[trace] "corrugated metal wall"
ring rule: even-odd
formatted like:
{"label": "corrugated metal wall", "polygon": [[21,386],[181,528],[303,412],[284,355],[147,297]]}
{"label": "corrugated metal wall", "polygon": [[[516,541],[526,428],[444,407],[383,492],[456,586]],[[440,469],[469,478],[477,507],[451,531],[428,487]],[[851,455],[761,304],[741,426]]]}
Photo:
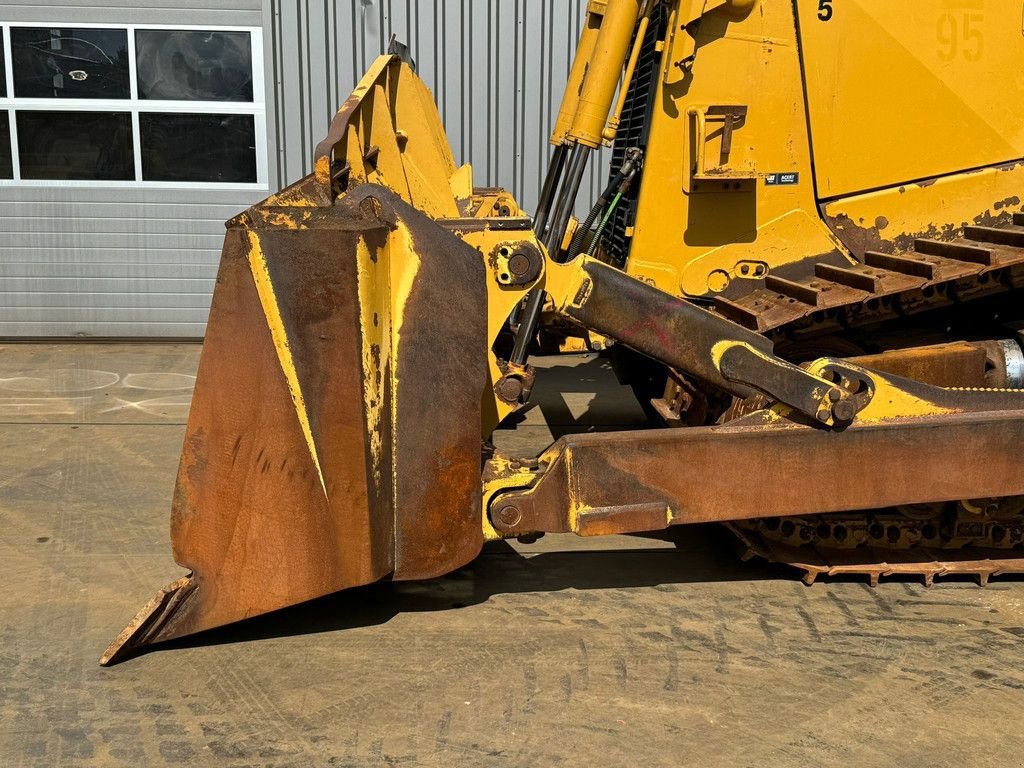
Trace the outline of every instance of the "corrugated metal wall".
{"label": "corrugated metal wall", "polygon": [[[0,1],[0,18],[13,22],[169,24],[263,26],[264,34],[270,188],[277,188],[308,173],[314,145],[323,137],[330,119],[372,59],[385,48],[392,32],[410,45],[422,75],[436,95],[457,159],[474,163],[477,184],[510,187],[528,210],[534,207],[548,156],[547,134],[557,107],[587,0],[177,0],[157,5],[128,0],[73,0],[35,4]],[[0,184],[0,337],[74,336],[199,337],[204,332],[225,220],[266,193],[230,191],[12,187]],[[581,192],[581,207],[596,195],[606,169],[593,167]]]}
{"label": "corrugated metal wall", "polygon": [[[478,186],[503,186],[511,190],[528,211],[535,206],[549,154],[548,135],[557,110],[585,12],[587,0],[274,0],[270,38],[274,41],[278,147],[277,178],[290,182],[309,172],[313,146],[323,137],[331,117],[374,58],[386,49],[392,33],[409,46],[421,76],[434,93],[457,161],[473,163]],[[596,196],[606,173],[606,157],[603,164],[593,163],[581,191],[581,207]]]}

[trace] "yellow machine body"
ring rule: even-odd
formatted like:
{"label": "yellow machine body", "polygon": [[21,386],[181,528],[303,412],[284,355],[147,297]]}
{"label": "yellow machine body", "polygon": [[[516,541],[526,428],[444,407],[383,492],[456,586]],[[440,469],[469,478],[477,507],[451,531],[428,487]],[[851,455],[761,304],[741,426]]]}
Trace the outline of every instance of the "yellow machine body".
{"label": "yellow machine body", "polygon": [[[865,249],[905,246],[914,239],[972,224],[1005,219],[1018,206],[1024,179],[1024,125],[1019,112],[1024,99],[1024,42],[1018,9],[1011,3],[957,3],[929,0],[907,4],[880,0],[757,2],[740,14],[730,5],[683,0],[669,9],[656,89],[648,118],[647,163],[630,231],[629,273],[677,295],[705,297],[748,290],[750,283],[791,264],[828,255],[861,258]],[[723,153],[724,112],[735,114],[728,150]]]}

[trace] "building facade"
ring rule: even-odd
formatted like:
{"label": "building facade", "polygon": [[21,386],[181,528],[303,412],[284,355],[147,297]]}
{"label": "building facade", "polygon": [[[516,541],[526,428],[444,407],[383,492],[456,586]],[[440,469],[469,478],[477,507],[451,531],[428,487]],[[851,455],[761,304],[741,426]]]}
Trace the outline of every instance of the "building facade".
{"label": "building facade", "polygon": [[[585,0],[173,0],[155,7],[129,0],[68,0],[30,4],[3,0],[0,9],[0,337],[199,338],[204,332],[223,234],[223,222],[248,205],[309,172],[313,151],[334,113],[373,58],[386,48],[392,34],[408,44],[422,76],[435,95],[457,160],[473,162],[477,185],[505,185],[530,210],[536,201],[548,155],[547,141],[584,13]],[[597,195],[606,169],[595,163],[581,191],[581,206]]]}

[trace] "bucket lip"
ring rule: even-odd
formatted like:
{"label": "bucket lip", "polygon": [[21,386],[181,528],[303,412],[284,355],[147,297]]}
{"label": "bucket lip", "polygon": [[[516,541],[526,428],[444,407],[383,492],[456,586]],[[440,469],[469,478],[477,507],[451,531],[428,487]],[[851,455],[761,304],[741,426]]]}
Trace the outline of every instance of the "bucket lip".
{"label": "bucket lip", "polygon": [[[176,636],[175,631],[168,626],[168,622],[178,609],[198,587],[198,580],[191,573],[170,583],[151,598],[105,650],[99,660],[100,666],[110,666],[120,662],[132,655],[142,646],[155,641],[170,639]],[[188,634],[187,630],[177,634]]]}

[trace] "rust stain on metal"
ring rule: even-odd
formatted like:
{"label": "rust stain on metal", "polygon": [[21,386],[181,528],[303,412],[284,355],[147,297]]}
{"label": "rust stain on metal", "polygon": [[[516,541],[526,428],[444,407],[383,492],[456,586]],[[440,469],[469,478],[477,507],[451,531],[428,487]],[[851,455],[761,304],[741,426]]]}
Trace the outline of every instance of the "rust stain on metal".
{"label": "rust stain on metal", "polygon": [[918,239],[952,240],[962,234],[962,227],[954,224],[931,224],[917,231],[884,236],[882,230],[889,226],[889,221],[881,216],[877,218],[872,226],[865,226],[856,222],[843,212],[834,216],[823,214],[826,222],[835,234],[849,250],[859,258],[863,258],[863,254],[869,251],[878,251],[886,253],[897,253],[913,249],[914,242]]}
{"label": "rust stain on metal", "polygon": [[[1010,496],[1024,493],[1024,477],[1016,470],[1018,447],[1024,439],[1024,395],[982,396],[973,402],[991,410],[893,421],[826,433],[788,420],[772,422],[754,414],[725,426],[644,432],[578,435],[561,439],[548,453],[555,455],[552,464],[531,489],[499,494],[491,508],[512,504],[522,512],[522,520],[513,526],[494,524],[507,535],[578,530],[581,512],[599,509],[606,524],[621,514],[623,529],[631,525],[637,510],[674,509],[671,524],[722,521],[865,509],[946,499]],[[966,474],[961,471],[961,451],[949,452],[949,444],[958,444],[991,471]],[[807,468],[816,465],[824,450],[842,471],[830,474],[827,484]],[[953,393],[949,399],[972,402],[964,393]],[[752,472],[750,467],[772,467],[770,472]]]}
{"label": "rust stain on metal", "polygon": [[[266,223],[259,236],[273,298],[295,371],[282,371],[266,315],[248,265],[249,231],[241,226],[228,231],[197,379],[172,510],[174,558],[192,574],[162,590],[103,656],[106,664],[140,646],[196,632],[383,578],[424,578],[453,570],[473,558],[482,546],[480,483],[480,427],[487,368],[485,268],[478,253],[387,190],[363,184],[348,203],[333,206],[300,231],[270,217],[251,215],[244,221]],[[367,318],[400,312],[405,321],[393,350],[372,346],[365,351],[386,418],[371,426],[366,420],[363,378],[352,373],[364,367],[360,297],[356,252],[361,242],[378,251],[374,268],[389,273],[409,261],[380,227],[383,219],[408,232],[419,266],[402,298],[380,292]],[[323,489],[288,389],[288,374],[301,384],[312,443],[321,458]],[[387,471],[375,477],[367,450],[378,437]],[[371,196],[381,204],[369,215],[361,202]]]}
{"label": "rust stain on metal", "polygon": [[1006,381],[992,381],[988,363],[990,354],[985,344],[964,342],[953,343],[895,350],[881,353],[850,358],[849,362],[872,370],[895,375],[940,387],[976,387],[1003,386]]}

